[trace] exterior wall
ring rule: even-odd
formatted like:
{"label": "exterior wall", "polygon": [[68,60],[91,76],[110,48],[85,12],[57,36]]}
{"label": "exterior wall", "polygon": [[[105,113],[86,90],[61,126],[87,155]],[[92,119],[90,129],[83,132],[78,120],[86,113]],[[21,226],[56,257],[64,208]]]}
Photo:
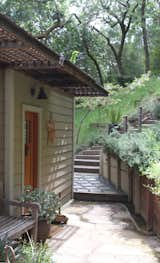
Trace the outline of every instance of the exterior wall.
{"label": "exterior wall", "polygon": [[[40,166],[39,173],[39,186],[49,191],[55,191],[56,194],[60,193],[64,203],[72,198],[72,187],[73,165],[73,111],[74,105],[72,97],[67,96],[63,93],[55,91],[42,83],[35,81],[32,78],[17,72],[16,71],[14,76],[15,86],[15,152],[14,161],[15,165],[14,170],[14,192],[13,196],[16,197],[21,193],[23,185],[23,122],[22,124],[23,116],[23,105],[29,105],[39,107],[41,110],[41,135],[39,149]],[[55,123],[55,139],[54,143],[47,143],[47,122],[51,117]],[[48,96],[48,100],[38,100],[37,96],[40,86],[43,86]],[[36,93],[33,98],[30,94],[30,87],[36,87]]]}
{"label": "exterior wall", "polygon": [[3,197],[4,193],[4,154],[5,156],[4,151],[4,71],[2,70],[0,70],[0,197]]}

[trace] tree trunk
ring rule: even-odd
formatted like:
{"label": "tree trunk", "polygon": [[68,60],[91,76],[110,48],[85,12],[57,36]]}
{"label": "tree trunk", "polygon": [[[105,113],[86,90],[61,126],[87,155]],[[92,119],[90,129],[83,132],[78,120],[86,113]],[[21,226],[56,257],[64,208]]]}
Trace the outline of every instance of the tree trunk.
{"label": "tree trunk", "polygon": [[117,64],[118,72],[118,77],[120,78],[124,78],[124,73],[122,63],[122,57],[120,57],[118,56],[116,60]]}
{"label": "tree trunk", "polygon": [[146,26],[145,10],[146,8],[146,0],[142,0],[141,11],[141,23],[143,38],[144,49],[145,61],[145,72],[147,73],[150,69],[150,57],[148,43],[147,31]]}
{"label": "tree trunk", "polygon": [[104,83],[103,78],[100,66],[97,60],[93,55],[91,52],[87,43],[87,39],[86,41],[85,36],[83,36],[83,44],[85,49],[88,56],[93,62],[96,68],[99,78],[100,83],[103,87]]}

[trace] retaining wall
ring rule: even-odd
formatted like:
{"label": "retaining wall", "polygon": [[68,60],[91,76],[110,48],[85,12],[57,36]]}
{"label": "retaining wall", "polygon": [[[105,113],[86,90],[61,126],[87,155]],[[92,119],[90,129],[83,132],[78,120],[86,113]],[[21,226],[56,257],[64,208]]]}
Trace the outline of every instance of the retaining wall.
{"label": "retaining wall", "polygon": [[128,195],[128,202],[132,204],[135,214],[140,215],[144,220],[146,224],[148,231],[152,230],[156,234],[160,235],[160,197],[155,196],[150,192],[146,186],[154,183],[149,180],[144,176],[141,175],[139,171],[135,168],[130,168],[126,163],[122,161],[115,155],[108,153],[103,153],[101,165],[102,176],[109,180],[112,185],[114,185],[117,190],[121,190]]}

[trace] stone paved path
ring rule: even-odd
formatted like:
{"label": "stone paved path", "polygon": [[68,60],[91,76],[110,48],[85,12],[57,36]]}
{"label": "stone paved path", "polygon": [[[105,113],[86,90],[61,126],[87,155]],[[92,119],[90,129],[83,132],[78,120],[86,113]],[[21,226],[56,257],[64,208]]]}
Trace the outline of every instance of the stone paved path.
{"label": "stone paved path", "polygon": [[113,193],[117,193],[116,189],[108,182],[106,180],[105,182],[102,176],[101,177],[98,175],[92,174],[78,173],[74,173],[74,192],[87,193],[91,193],[89,192],[96,193],[106,193],[110,192]]}
{"label": "stone paved path", "polygon": [[145,236],[137,232],[124,206],[120,204],[104,204],[81,202],[75,202],[62,211],[69,217],[68,225],[59,228],[59,230],[53,238],[48,241],[49,245],[54,252],[54,256],[56,263],[156,263],[160,262],[160,240],[154,236]]}

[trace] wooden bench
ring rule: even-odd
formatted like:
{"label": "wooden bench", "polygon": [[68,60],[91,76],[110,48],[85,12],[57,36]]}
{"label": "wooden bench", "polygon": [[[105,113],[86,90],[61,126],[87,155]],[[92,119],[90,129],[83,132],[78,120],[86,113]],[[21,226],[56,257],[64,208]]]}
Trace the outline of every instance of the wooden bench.
{"label": "wooden bench", "polygon": [[[38,220],[39,205],[35,203],[27,203],[16,201],[10,201],[0,200],[0,215],[1,213],[0,217],[0,239],[2,239],[6,237],[10,239],[14,239],[19,237],[23,234],[29,230],[33,230],[32,231],[33,240],[36,241],[37,240]],[[31,212],[31,216],[22,216],[14,217],[16,216],[3,215],[4,213],[4,207],[8,206],[6,207],[11,206],[22,208],[31,209],[32,213]]]}

